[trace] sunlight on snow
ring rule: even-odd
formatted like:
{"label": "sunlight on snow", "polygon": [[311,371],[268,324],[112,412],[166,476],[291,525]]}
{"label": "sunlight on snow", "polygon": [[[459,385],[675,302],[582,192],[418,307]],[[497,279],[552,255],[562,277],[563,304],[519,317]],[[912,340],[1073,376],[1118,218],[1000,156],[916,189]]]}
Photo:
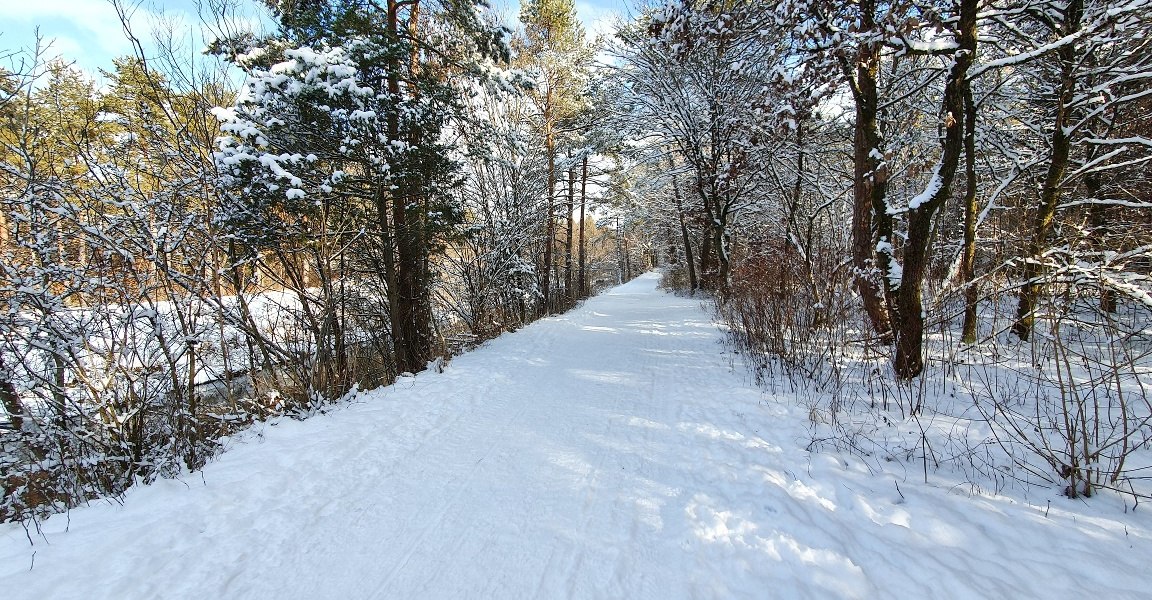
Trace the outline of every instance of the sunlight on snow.
{"label": "sunlight on snow", "polygon": [[661,531],[664,525],[661,513],[662,504],[653,498],[643,497],[639,497],[634,500],[638,514],[637,516],[640,522],[650,527],[655,531]]}
{"label": "sunlight on snow", "polygon": [[837,507],[835,503],[819,494],[817,490],[794,478],[786,476],[781,472],[760,467],[756,467],[761,473],[765,482],[772,484],[786,491],[793,499],[803,502],[812,501],[829,511],[835,511]]}
{"label": "sunlight on snow", "polygon": [[[753,547],[744,539],[748,537],[757,537],[752,535],[758,528],[756,524],[735,516],[729,511],[718,511],[712,508],[695,504],[695,500],[686,509],[695,526],[695,533],[701,540],[714,543],[721,543],[741,547]],[[781,560],[780,554],[775,554],[774,559]]]}
{"label": "sunlight on snow", "polygon": [[767,537],[756,534],[760,528],[757,524],[727,510],[717,510],[706,504],[712,502],[708,496],[697,493],[685,510],[698,539],[711,544],[717,544],[736,549],[750,549],[758,551],[778,562],[789,564],[799,563],[807,577],[841,597],[860,597],[865,580],[862,569],[847,557],[832,550],[815,548],[803,544],[790,534],[775,530]]}
{"label": "sunlight on snow", "polygon": [[670,429],[669,425],[640,417],[633,416],[628,419],[628,425],[651,429],[664,430],[668,430]]}
{"label": "sunlight on snow", "polygon": [[857,494],[855,498],[858,505],[866,517],[874,523],[880,525],[893,525],[911,529],[911,516],[908,511],[898,507],[887,510],[878,510],[861,495]]}
{"label": "sunlight on snow", "polygon": [[562,450],[553,449],[549,453],[549,462],[575,474],[583,478],[588,476],[593,471],[593,467],[580,455],[576,453]]}
{"label": "sunlight on snow", "polygon": [[579,378],[606,383],[621,384],[631,383],[633,378],[632,373],[619,371],[608,371],[575,369],[568,369],[567,372],[572,375]]}
{"label": "sunlight on snow", "polygon": [[702,434],[713,439],[721,439],[733,441],[741,441],[745,439],[743,435],[737,432],[719,429],[713,425],[704,423],[680,423],[678,427],[681,431],[692,432]]}

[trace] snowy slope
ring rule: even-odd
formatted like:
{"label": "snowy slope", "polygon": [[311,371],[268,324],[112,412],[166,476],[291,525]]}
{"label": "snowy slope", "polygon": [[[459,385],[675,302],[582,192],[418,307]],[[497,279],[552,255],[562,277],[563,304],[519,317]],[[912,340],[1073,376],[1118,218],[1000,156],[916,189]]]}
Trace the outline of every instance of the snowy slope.
{"label": "snowy slope", "polygon": [[587,302],[567,315],[546,319],[453,361],[444,374],[423,374],[361,397],[352,405],[303,422],[280,420],[246,436],[201,473],[132,490],[122,505],[98,504],[51,518],[33,546],[15,524],[0,525],[0,596],[10,599],[73,598],[653,598],[1136,598],[1151,585],[1152,522],[1143,506],[1128,515],[1106,497],[1086,503],[1051,495],[1051,506],[1031,506],[1011,497],[973,497],[944,485],[926,485],[900,475],[874,473],[853,457],[806,453],[805,411],[756,389],[720,343],[721,335],[698,302],[657,292],[655,275],[648,275]]}

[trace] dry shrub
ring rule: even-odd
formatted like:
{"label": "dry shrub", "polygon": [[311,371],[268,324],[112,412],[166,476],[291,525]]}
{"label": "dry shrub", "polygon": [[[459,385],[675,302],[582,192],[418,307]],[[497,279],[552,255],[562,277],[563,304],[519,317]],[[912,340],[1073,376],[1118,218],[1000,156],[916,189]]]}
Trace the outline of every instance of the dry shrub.
{"label": "dry shrub", "polygon": [[735,345],[751,358],[759,381],[777,375],[784,375],[795,387],[809,382],[824,390],[839,388],[841,381],[841,356],[848,343],[847,315],[851,314],[846,279],[841,281],[836,271],[819,278],[810,274],[804,262],[787,250],[780,252],[759,252],[740,262],[733,270],[730,290],[719,302],[720,315],[730,326]]}
{"label": "dry shrub", "polygon": [[676,293],[684,293],[690,291],[690,282],[686,266],[682,264],[672,264],[664,268],[658,287]]}
{"label": "dry shrub", "polygon": [[1097,293],[1081,295],[1069,286],[1046,298],[1029,342],[1021,343],[1012,335],[986,341],[980,348],[974,348],[963,373],[982,417],[988,423],[997,444],[1010,457],[1020,476],[1062,486],[1069,497],[1094,495],[1098,489],[1111,489],[1139,498],[1148,497],[1148,468],[1137,457],[1152,445],[1152,380],[1149,375],[1152,351],[1144,324],[1150,321],[1147,306],[1123,302],[1109,310],[1100,306]]}

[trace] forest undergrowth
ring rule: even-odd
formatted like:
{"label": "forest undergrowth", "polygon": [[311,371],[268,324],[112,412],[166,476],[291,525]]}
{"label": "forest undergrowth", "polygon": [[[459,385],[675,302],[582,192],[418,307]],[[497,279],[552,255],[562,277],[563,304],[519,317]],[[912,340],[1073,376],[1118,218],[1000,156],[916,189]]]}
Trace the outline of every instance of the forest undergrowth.
{"label": "forest undergrowth", "polygon": [[[195,355],[186,351],[165,364],[161,332],[173,327],[181,311],[161,302],[154,323],[138,324],[132,315],[144,309],[101,312],[103,319],[81,318],[91,335],[68,369],[78,381],[64,389],[72,399],[62,411],[51,401],[27,402],[21,430],[0,427],[0,467],[4,474],[0,521],[19,521],[34,529],[42,519],[94,500],[118,501],[130,487],[162,478],[182,478],[204,466],[226,448],[226,441],[258,424],[279,418],[304,420],[355,400],[359,394],[413,373],[398,373],[371,350],[378,334],[370,327],[349,328],[343,333],[357,364],[342,366],[361,377],[342,393],[330,393],[318,384],[335,374],[336,365],[322,359],[306,326],[300,300],[290,293],[268,292],[245,299],[262,343],[275,345],[277,354],[293,358],[253,369],[245,342],[253,337],[227,319],[204,318]],[[430,371],[446,369],[452,358],[500,334],[502,330],[477,333],[446,318],[439,333],[435,358],[426,366]],[[29,351],[21,365],[30,376],[21,386],[52,397],[52,387],[31,377],[50,367],[36,351]],[[221,306],[235,310],[236,298],[225,298]],[[176,374],[190,377],[191,381],[172,383]],[[101,387],[80,377],[101,378]],[[101,331],[92,325],[94,320],[107,327]]]}
{"label": "forest undergrowth", "polygon": [[[569,2],[560,9],[527,2],[516,35],[483,2],[373,3],[203,0],[192,31],[177,30],[167,18],[145,19],[131,2],[111,0],[95,11],[120,23],[128,51],[97,72],[85,71],[38,34],[25,47],[0,46],[0,496],[0,520],[31,522],[96,498],[117,498],[134,484],[196,471],[220,451],[219,440],[273,416],[302,418],[408,374],[441,367],[452,355],[546,315],[561,313],[645,263],[646,242],[631,219],[604,221],[602,208],[622,192],[605,190],[617,165],[600,158],[614,143],[593,126],[589,85],[594,49]],[[532,83],[546,75],[564,88],[541,93]]]}
{"label": "forest undergrowth", "polygon": [[[1050,297],[1031,339],[1024,342],[1011,333],[1013,298],[990,298],[982,312],[978,343],[963,343],[957,321],[943,318],[932,324],[926,339],[926,369],[921,376],[909,382],[894,376],[891,343],[868,333],[852,306],[815,305],[788,288],[736,283],[728,297],[716,298],[717,317],[727,325],[729,343],[744,357],[757,382],[774,397],[803,406],[808,413],[809,450],[853,453],[872,465],[876,472],[903,470],[907,479],[962,487],[975,494],[999,494],[1010,490],[1027,496],[1038,489],[1054,489],[1069,497],[1090,496],[1106,491],[1120,495],[1132,509],[1152,495],[1152,331],[1152,313],[1142,304],[1129,304],[1113,312],[1100,309],[1099,299],[1067,288],[1059,297]],[[951,315],[964,310],[957,297],[942,297],[934,314]]]}

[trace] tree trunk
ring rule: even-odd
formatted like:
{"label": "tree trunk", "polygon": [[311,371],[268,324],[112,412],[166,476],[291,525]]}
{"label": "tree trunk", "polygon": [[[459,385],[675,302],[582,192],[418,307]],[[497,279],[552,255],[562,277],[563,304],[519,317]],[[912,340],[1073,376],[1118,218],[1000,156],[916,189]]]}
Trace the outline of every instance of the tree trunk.
{"label": "tree trunk", "polygon": [[[398,289],[399,288],[395,262],[395,245],[389,222],[390,207],[388,206],[386,184],[378,183],[374,192],[374,199],[377,221],[380,251],[380,261],[383,272],[382,277],[384,285],[390,320],[393,359],[398,372],[404,371],[400,367],[401,359],[400,355],[406,352],[407,342],[403,337],[406,333],[405,329],[397,328],[394,317],[400,313]],[[403,362],[407,362],[405,356]]]}
{"label": "tree trunk", "polygon": [[632,271],[632,267],[630,257],[630,250],[628,237],[625,231],[621,231],[622,241],[622,252],[623,272],[624,281],[629,281],[633,278]]}
{"label": "tree trunk", "polygon": [[[1095,204],[1090,208],[1089,221],[1091,225],[1091,233],[1094,249],[1099,252],[1106,249],[1106,241],[1108,237],[1108,211],[1107,206],[1100,204]],[[1101,285],[1100,294],[1100,307],[1102,311],[1111,314],[1117,312],[1117,295],[1114,289]],[[1093,173],[1085,177],[1085,185],[1089,198],[1097,198],[1101,187],[1098,174]]]}
{"label": "tree trunk", "polygon": [[[1056,52],[1060,65],[1061,74],[1060,89],[1050,146],[1052,155],[1042,187],[1040,200],[1021,275],[1022,283],[1018,300],[1016,320],[1011,330],[1023,341],[1030,338],[1034,325],[1036,304],[1042,286],[1038,279],[1044,271],[1038,260],[1045,247],[1054,224],[1056,209],[1064,177],[1069,161],[1071,142],[1065,130],[1071,120],[1069,104],[1073,103],[1076,84],[1074,73],[1076,67],[1077,51],[1075,42],[1060,46]],[[1083,11],[1083,0],[1072,0],[1067,6],[1064,13],[1065,35],[1075,34],[1079,30]]]}
{"label": "tree trunk", "polygon": [[[24,409],[14,385],[6,376],[0,376],[0,402],[7,414],[8,419],[12,426],[17,431],[23,430]],[[3,357],[0,355],[0,374],[5,373],[7,369],[3,361]]]}
{"label": "tree trunk", "polygon": [[[410,317],[401,279],[399,260],[404,217],[403,200],[389,190],[389,185],[384,182],[378,182],[374,193],[383,246],[392,334],[394,359],[398,373],[409,370],[410,361],[408,351],[410,345],[408,324]],[[399,56],[389,56],[388,61],[387,89],[395,98],[400,96],[399,70],[400,62]],[[398,36],[399,6],[397,0],[387,0],[387,27],[390,37],[395,40]],[[396,110],[390,110],[386,119],[388,140],[399,140],[399,115]],[[389,230],[389,216],[392,224],[394,231]]]}
{"label": "tree trunk", "polygon": [[187,349],[187,358],[185,391],[188,405],[187,414],[180,417],[184,424],[182,429],[187,438],[187,448],[185,456],[185,464],[190,470],[199,467],[199,460],[197,456],[197,449],[201,436],[199,414],[199,403],[196,391],[196,376],[198,369],[196,361],[198,344],[193,340],[188,342]]}
{"label": "tree trunk", "polygon": [[[423,238],[423,223],[418,214],[418,209],[410,214],[409,206],[421,207],[423,200],[420,177],[414,173],[404,173],[394,179],[394,187],[391,191],[391,214],[396,252],[395,270],[396,278],[395,312],[391,315],[398,372],[416,372],[424,368],[431,351],[430,313],[423,275],[425,244]],[[419,129],[404,133],[400,130],[399,113],[392,109],[386,118],[389,140],[398,140],[406,136],[409,142],[417,145],[421,142]],[[387,86],[390,94],[397,98],[401,96],[401,64],[398,55],[388,58]],[[392,39],[399,39],[400,7],[403,3],[396,0],[389,0],[387,28]],[[414,27],[417,14],[415,5],[410,16],[409,28]],[[415,55],[410,55],[410,60],[415,60]]]}
{"label": "tree trunk", "polygon": [[673,175],[673,186],[680,228],[685,255],[685,262],[688,273],[690,290],[694,292],[700,288],[697,272],[694,251],[680,194],[676,181],[675,175]]}
{"label": "tree trunk", "polygon": [[565,283],[564,300],[566,308],[572,305],[575,298],[573,286],[573,254],[574,232],[574,217],[573,219],[575,188],[575,167],[570,167],[568,171],[568,190],[565,208],[566,221],[565,242],[565,263],[564,267]]}
{"label": "tree trunk", "polygon": [[700,283],[702,288],[715,291],[723,287],[726,259],[723,246],[724,234],[719,207],[718,192],[713,180],[706,189],[700,172],[703,168],[697,167],[696,190],[703,207],[705,220],[702,234],[700,264]]}
{"label": "tree trunk", "polygon": [[547,192],[545,222],[544,249],[544,255],[542,273],[542,300],[540,315],[550,314],[552,308],[550,289],[553,254],[556,234],[555,229],[555,216],[554,195],[556,183],[555,148],[555,142],[551,124],[552,112],[552,97],[553,91],[550,87],[546,96],[544,111],[545,133],[545,150],[547,158]]}
{"label": "tree trunk", "polygon": [[[417,209],[410,214],[409,227],[412,240],[413,296],[413,330],[415,334],[413,341],[414,369],[422,371],[433,356],[433,317],[431,304],[430,253],[428,222],[429,201],[425,177],[430,176],[422,164],[416,171],[410,185],[410,195],[417,200],[408,204]],[[408,24],[408,36],[412,44],[409,67],[410,77],[414,80],[421,76],[419,35],[420,11],[420,0],[411,0]],[[414,148],[424,147],[423,127],[416,124],[409,133],[408,146]],[[419,101],[420,94],[418,86],[412,86],[412,96]]]}
{"label": "tree trunk", "polygon": [[701,245],[698,274],[700,278],[699,282],[700,288],[708,290],[715,289],[715,285],[713,281],[715,277],[714,256],[713,244],[715,239],[712,233],[712,226],[710,222],[705,222],[701,238]]}
{"label": "tree trunk", "polygon": [[578,293],[581,298],[587,297],[588,291],[586,269],[585,229],[586,193],[588,174],[588,156],[584,155],[582,162],[582,172],[580,197],[579,226],[578,270],[579,284]]}
{"label": "tree trunk", "polygon": [[962,0],[958,27],[959,49],[954,56],[954,62],[945,85],[943,106],[945,133],[941,146],[941,158],[928,186],[908,207],[907,239],[904,248],[904,262],[902,275],[896,297],[897,305],[895,370],[898,377],[908,380],[917,376],[923,371],[923,326],[922,285],[928,264],[932,223],[936,214],[949,195],[952,182],[959,165],[959,159],[963,146],[963,123],[955,117],[964,114],[964,98],[963,87],[967,72],[974,59],[976,47],[976,17],[978,0]]}
{"label": "tree trunk", "polygon": [[[676,207],[685,255],[685,262],[688,273],[690,289],[693,293],[698,290],[700,286],[697,274],[694,253],[687,224],[687,220],[683,204],[681,193],[675,172],[672,176],[673,195]],[[674,170],[675,166],[673,159],[669,155],[669,168]]]}
{"label": "tree trunk", "polygon": [[[891,326],[889,310],[892,295],[889,275],[894,244],[890,217],[887,212],[886,192],[887,186],[887,169],[880,149],[881,143],[877,119],[878,107],[877,74],[880,62],[880,53],[871,45],[864,42],[859,51],[854,65],[845,60],[841,63],[845,76],[851,81],[855,107],[853,150],[854,172],[852,234],[853,264],[856,275],[856,286],[865,312],[874,331],[885,339],[890,339]],[[861,5],[862,29],[869,32],[874,28],[875,0],[862,0]],[[874,273],[878,270],[882,278],[880,284],[875,280]],[[885,251],[877,252],[878,242],[883,242]]]}
{"label": "tree trunk", "polygon": [[[806,165],[804,118],[797,119],[796,136],[797,151],[796,174],[787,208],[787,215],[783,253],[786,267],[790,270],[792,261],[791,254],[795,252],[801,253],[804,282],[808,289],[814,305],[822,306],[823,302],[820,288],[817,284],[809,245],[801,237],[798,222]],[[792,284],[790,277],[780,277],[779,288],[781,295],[785,290],[784,286]],[[822,323],[824,310],[817,308],[812,325]],[[805,239],[810,241],[812,236],[810,231]]]}
{"label": "tree trunk", "polygon": [[[727,221],[726,215],[717,219],[718,222],[712,227],[712,233],[714,237],[713,244],[716,250],[718,268],[715,289],[721,292],[722,296],[726,296],[730,283],[730,260],[728,242],[728,234],[725,225]],[[723,214],[719,209],[716,214]]]}
{"label": "tree trunk", "polygon": [[964,135],[965,172],[966,186],[964,200],[964,234],[960,270],[961,280],[964,287],[965,310],[962,328],[962,343],[969,344],[976,342],[978,290],[974,282],[975,276],[975,254],[977,207],[977,179],[975,165],[975,128],[977,114],[970,83],[965,79],[963,91],[965,116]]}

